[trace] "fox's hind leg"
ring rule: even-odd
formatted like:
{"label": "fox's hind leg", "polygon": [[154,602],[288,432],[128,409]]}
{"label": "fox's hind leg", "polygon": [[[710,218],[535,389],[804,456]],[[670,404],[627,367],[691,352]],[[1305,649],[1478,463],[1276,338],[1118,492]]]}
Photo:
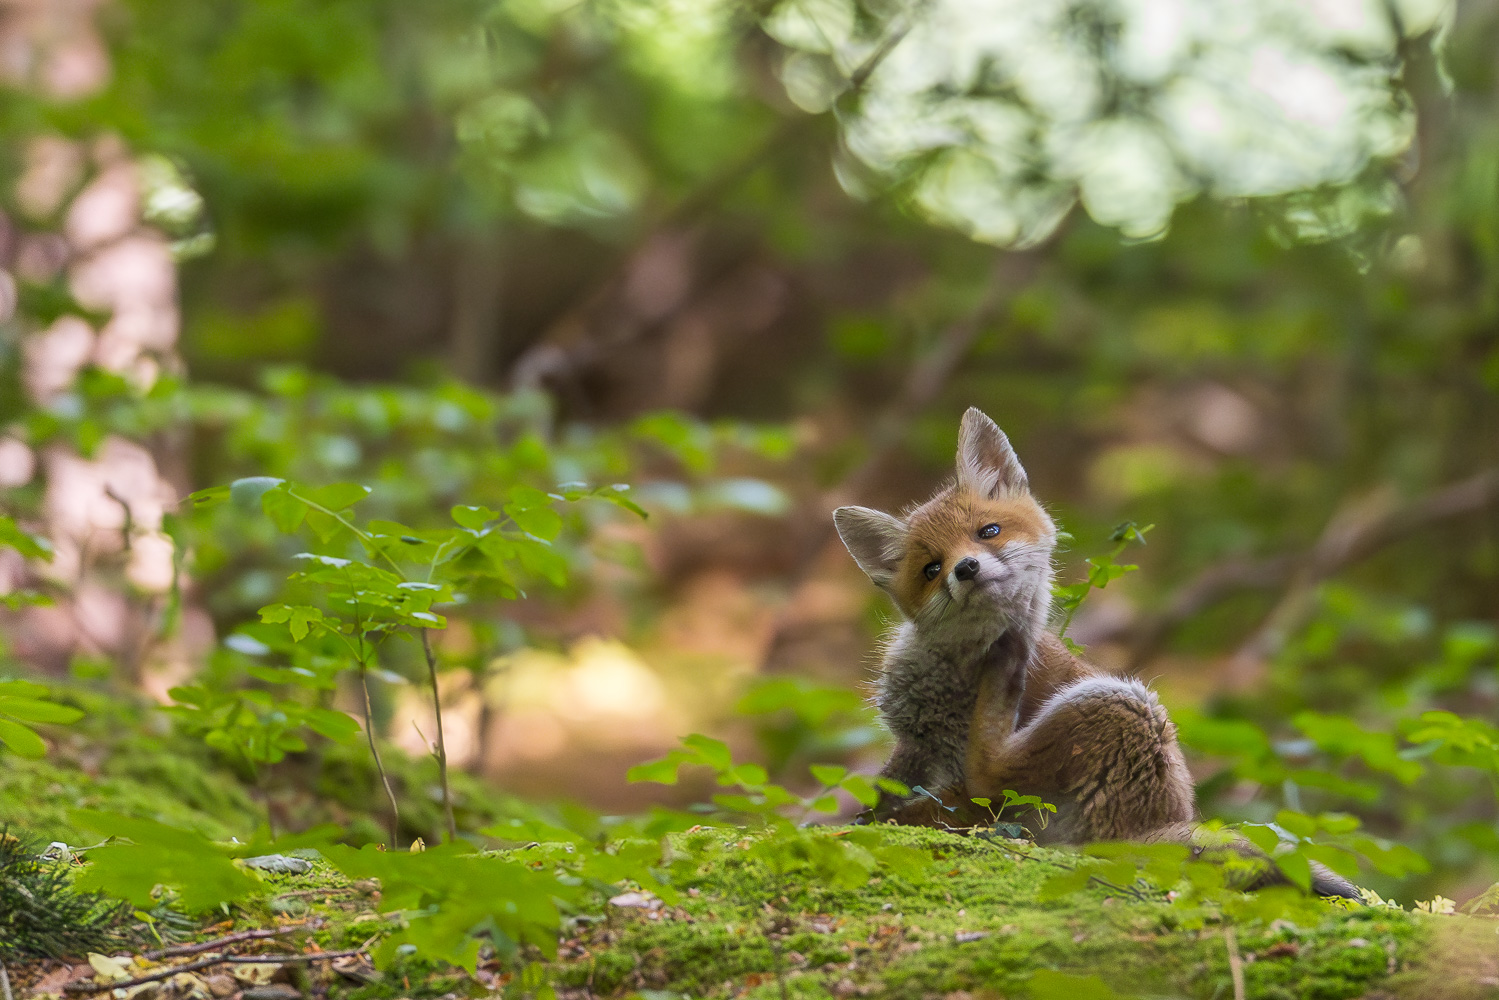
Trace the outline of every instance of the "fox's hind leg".
{"label": "fox's hind leg", "polygon": [[1141,838],[1171,824],[1191,821],[1194,810],[1193,784],[1177,742],[1175,728],[1155,696],[1139,682],[1112,677],[1090,677],[1055,692],[1024,727],[1015,726],[1018,704],[1015,681],[997,672],[982,683],[973,721],[966,770],[967,794],[1000,802],[1004,790],[1036,795],[1056,805],[1059,812],[1037,836],[1044,841],[1073,843]]}

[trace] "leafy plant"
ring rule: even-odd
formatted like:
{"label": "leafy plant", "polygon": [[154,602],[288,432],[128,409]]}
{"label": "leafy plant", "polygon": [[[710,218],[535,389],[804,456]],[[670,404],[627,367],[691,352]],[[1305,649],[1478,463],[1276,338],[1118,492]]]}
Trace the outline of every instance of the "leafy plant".
{"label": "leafy plant", "polygon": [[84,713],[75,707],[59,704],[48,699],[48,691],[44,686],[21,680],[0,680],[0,743],[20,756],[34,759],[43,757],[46,752],[46,744],[32,727],[38,724],[68,724],[81,719]]}
{"label": "leafy plant", "polygon": [[1115,543],[1115,547],[1103,555],[1088,557],[1085,562],[1089,570],[1084,580],[1071,584],[1054,584],[1053,589],[1054,599],[1063,616],[1057,630],[1058,634],[1074,653],[1082,654],[1083,648],[1065,635],[1075,615],[1093,589],[1103,589],[1112,581],[1128,573],[1138,571],[1138,565],[1118,563],[1118,558],[1131,543],[1146,545],[1145,536],[1155,525],[1138,526],[1135,521],[1126,521],[1115,527],[1108,538]]}
{"label": "leafy plant", "polygon": [[[499,510],[478,506],[454,506],[451,511],[452,526],[424,530],[380,518],[358,526],[351,509],[372,492],[367,486],[345,483],[313,488],[273,477],[254,477],[191,495],[200,509],[228,501],[243,507],[258,506],[283,534],[307,528],[319,544],[342,554],[302,552],[294,556],[302,565],[289,576],[295,588],[317,603],[275,604],[260,608],[261,622],[284,625],[294,643],[330,641],[342,646],[361,683],[364,730],[391,809],[391,845],[396,843],[400,807],[376,745],[368,673],[377,667],[381,644],[390,637],[417,638],[422,647],[436,719],[435,746],[449,840],[456,838],[436,658],[428,631],[446,628],[446,618],[432,608],[463,603],[474,590],[512,599],[524,596],[523,583],[534,577],[559,585],[566,581],[568,563],[552,546],[564,525],[553,505],[598,497],[642,516],[645,512],[627,497],[625,486],[567,484],[550,493],[525,485],[512,486]],[[303,723],[333,740],[353,735],[339,713],[255,694],[213,697],[185,688],[179,701],[214,715],[203,730],[217,745],[237,745],[251,762],[272,763],[287,751],[306,748],[292,730]],[[286,673],[277,678],[310,689],[325,684],[316,673]],[[238,725],[244,732],[232,735],[230,725]],[[247,703],[263,711],[244,711]]]}
{"label": "leafy plant", "polygon": [[8,828],[0,828],[0,960],[41,957],[58,958],[98,951],[126,942],[130,936],[124,922],[130,911],[126,906],[107,902],[101,894],[78,890],[70,873],[68,856],[50,860],[38,853],[34,841],[12,833]]}
{"label": "leafy plant", "polygon": [[844,792],[865,808],[876,805],[881,790],[902,796],[910,790],[886,777],[871,779],[836,765],[812,765],[809,769],[817,787],[811,793],[801,796],[770,780],[761,764],[734,762],[731,749],[721,741],[695,733],[681,739],[681,745],[662,758],[633,767],[628,774],[629,781],[677,784],[682,767],[709,767],[718,785],[740,790],[712,795],[713,812],[733,822],[748,822],[769,834],[754,841],[750,854],[770,867],[779,879],[787,877],[838,884],[859,884],[887,865],[902,869],[918,860],[900,849],[883,847],[878,835],[865,830],[831,830],[797,825],[815,813],[831,814],[841,809],[837,793]]}

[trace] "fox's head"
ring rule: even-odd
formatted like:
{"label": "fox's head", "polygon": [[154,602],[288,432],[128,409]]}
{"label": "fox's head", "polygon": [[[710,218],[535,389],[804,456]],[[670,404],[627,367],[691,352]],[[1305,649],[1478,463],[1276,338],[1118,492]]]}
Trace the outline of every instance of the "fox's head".
{"label": "fox's head", "polygon": [[1049,609],[1056,528],[1030,492],[1027,477],[1003,431],[983,412],[971,407],[962,418],[955,480],[923,504],[898,517],[863,507],[841,507],[833,513],[838,533],[855,560],[873,582],[887,592],[918,632],[936,639],[948,634],[981,641],[1013,625],[1043,627]]}

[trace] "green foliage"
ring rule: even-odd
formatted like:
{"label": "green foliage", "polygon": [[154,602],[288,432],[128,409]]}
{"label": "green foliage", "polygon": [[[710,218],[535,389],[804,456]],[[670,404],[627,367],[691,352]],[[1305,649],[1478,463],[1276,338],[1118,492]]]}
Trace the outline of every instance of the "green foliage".
{"label": "green foliage", "polygon": [[754,721],[758,740],[765,755],[766,765],[772,775],[783,774],[795,761],[835,758],[869,746],[881,738],[873,720],[873,710],[857,692],[843,686],[818,683],[807,678],[781,675],[756,678],[748,687],[735,707],[736,714]]}
{"label": "green foliage", "polygon": [[8,828],[0,828],[0,960],[14,961],[27,958],[76,956],[122,944],[130,939],[122,918],[129,912],[117,904],[108,904],[100,895],[77,891],[69,871],[71,858],[66,852],[49,860],[38,853],[35,843],[12,834]]}
{"label": "green foliage", "polygon": [[31,726],[38,724],[68,724],[81,719],[84,713],[77,708],[48,700],[48,691],[44,686],[21,680],[0,680],[0,743],[21,756],[34,759],[45,756],[46,744]]}
{"label": "green foliage", "polygon": [[305,751],[308,743],[297,732],[304,727],[331,740],[346,743],[359,735],[359,725],[346,714],[335,710],[306,705],[294,699],[277,699],[265,691],[250,689],[214,692],[199,686],[173,688],[169,693],[176,703],[165,709],[180,720],[187,731],[198,736],[232,760],[243,760],[252,776],[259,767],[278,763],[289,753]]}
{"label": "green foliage", "polygon": [[1103,555],[1085,558],[1088,571],[1085,579],[1075,584],[1053,584],[1054,599],[1063,616],[1056,630],[1074,653],[1083,653],[1082,649],[1065,635],[1076,613],[1093,589],[1103,589],[1112,581],[1128,573],[1138,571],[1138,565],[1117,563],[1117,559],[1131,543],[1146,544],[1144,535],[1153,529],[1154,525],[1138,526],[1134,521],[1127,521],[1114,528],[1109,537],[1115,544],[1114,548]]}
{"label": "green foliage", "polygon": [[243,855],[241,849],[216,844],[205,837],[154,821],[82,810],[74,816],[75,824],[121,842],[112,842],[89,850],[89,865],[76,879],[80,889],[105,893],[128,901],[138,909],[149,910],[157,903],[157,886],[171,890],[182,909],[193,914],[249,899],[262,889],[257,876],[234,865],[232,858]]}
{"label": "green foliage", "polygon": [[531,945],[547,956],[555,956],[562,906],[577,907],[587,897],[582,883],[552,869],[535,870],[522,860],[476,854],[470,845],[454,843],[420,852],[381,852],[367,846],[362,852],[338,845],[326,849],[329,859],[350,878],[379,878],[382,886],[381,910],[399,915],[399,930],[385,939],[378,954],[382,963],[389,962],[405,948],[429,959],[446,962],[474,971],[482,936],[507,960],[513,959],[522,946]]}
{"label": "green foliage", "polygon": [[[734,763],[731,750],[724,742],[697,734],[682,738],[680,747],[662,758],[631,768],[629,781],[677,784],[682,767],[702,766],[711,769],[719,786],[737,787],[739,791],[712,795],[716,815],[732,822],[749,822],[770,834],[754,839],[750,854],[769,868],[778,879],[856,888],[878,873],[918,878],[925,861],[914,853],[886,845],[878,833],[868,829],[831,830],[797,825],[813,813],[834,813],[840,809],[837,792],[844,792],[866,809],[877,804],[880,791],[903,796],[910,790],[888,778],[871,779],[835,765],[812,765],[810,771],[818,787],[808,795],[798,795],[781,785],[770,782],[764,767],[753,763]],[[677,865],[690,869],[701,862],[690,856]]]}

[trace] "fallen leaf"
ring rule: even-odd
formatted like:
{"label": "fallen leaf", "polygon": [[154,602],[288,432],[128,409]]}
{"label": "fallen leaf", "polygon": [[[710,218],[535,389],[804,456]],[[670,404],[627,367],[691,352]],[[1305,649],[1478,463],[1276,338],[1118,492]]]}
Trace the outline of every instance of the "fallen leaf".
{"label": "fallen leaf", "polygon": [[251,986],[269,983],[280,967],[277,963],[244,963],[234,965],[231,970],[232,976],[241,983]]}
{"label": "fallen leaf", "polygon": [[609,899],[609,904],[624,908],[639,908],[653,910],[660,908],[663,904],[662,900],[647,892],[631,891],[616,896]]}
{"label": "fallen leaf", "polygon": [[132,978],[128,970],[129,966],[129,960],[116,958],[96,953],[89,953],[87,958],[98,979],[107,982],[113,982],[124,981]]}

